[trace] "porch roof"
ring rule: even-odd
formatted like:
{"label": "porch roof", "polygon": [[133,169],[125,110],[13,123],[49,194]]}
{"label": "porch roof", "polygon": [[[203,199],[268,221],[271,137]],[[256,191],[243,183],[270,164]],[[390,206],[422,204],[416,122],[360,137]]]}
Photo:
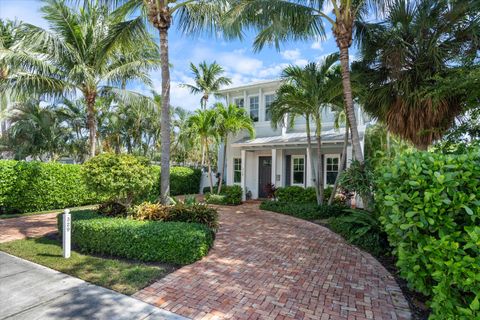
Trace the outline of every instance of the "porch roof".
{"label": "porch roof", "polygon": [[[232,147],[262,147],[285,146],[307,146],[307,136],[305,132],[299,133],[287,133],[283,135],[262,137],[256,138],[254,139],[244,138],[236,142],[232,143]],[[321,136],[322,144],[334,144],[343,143],[346,129],[342,128],[338,130],[331,130],[323,132]],[[316,143],[316,138],[314,134],[311,135],[312,143]],[[359,131],[360,139],[363,139],[364,131]]]}

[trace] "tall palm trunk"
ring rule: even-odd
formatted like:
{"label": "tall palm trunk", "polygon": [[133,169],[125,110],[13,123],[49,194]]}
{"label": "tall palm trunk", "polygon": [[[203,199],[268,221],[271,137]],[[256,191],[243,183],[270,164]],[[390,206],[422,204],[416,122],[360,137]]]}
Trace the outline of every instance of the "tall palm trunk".
{"label": "tall palm trunk", "polygon": [[226,152],[227,146],[228,136],[227,134],[224,138],[223,156],[222,163],[220,178],[217,194],[220,194],[222,186],[222,184],[225,172],[225,168],[227,151]]}
{"label": "tall palm trunk", "polygon": [[323,161],[321,151],[321,119],[316,119],[316,130],[317,152],[317,180],[316,184],[319,191],[319,195],[317,199],[317,204],[320,204],[319,205],[323,203],[324,193],[324,178]]}
{"label": "tall palm trunk", "polygon": [[339,165],[339,171],[335,180],[335,182],[333,186],[332,192],[328,201],[328,205],[332,205],[333,202],[335,198],[335,196],[341,176],[344,170],[346,163],[346,155],[349,137],[349,130],[348,121],[346,121],[346,125],[345,132],[342,154]]}
{"label": "tall palm trunk", "polygon": [[316,174],[314,168],[315,167],[314,162],[312,150],[311,136],[310,127],[310,118],[307,114],[306,119],[306,123],[307,143],[307,157],[309,158],[311,170],[312,170],[311,176],[313,177],[314,181],[314,186],[317,200],[317,204],[319,204],[320,205],[322,200],[320,194],[319,186],[316,179]]}
{"label": "tall palm trunk", "polygon": [[210,185],[210,193],[213,194],[213,179],[211,169],[211,164],[209,156],[208,147],[208,141],[206,137],[204,140],[204,144],[206,152],[206,161],[208,169],[208,173]]}
{"label": "tall palm trunk", "polygon": [[342,79],[344,98],[346,109],[347,117],[350,124],[352,137],[352,145],[355,157],[355,159],[361,163],[364,161],[363,154],[361,147],[357,124],[353,102],[353,98],[351,86],[351,80],[349,66],[349,47],[343,44],[340,48],[340,56],[339,56],[341,65]]}
{"label": "tall palm trunk", "polygon": [[89,155],[90,157],[94,157],[96,152],[96,124],[95,109],[96,93],[87,93],[86,95],[85,93],[85,98],[87,106],[87,124],[89,131],[89,150],[90,148]]}
{"label": "tall palm trunk", "polygon": [[160,200],[162,204],[168,204],[170,192],[170,130],[170,77],[168,43],[168,29],[170,25],[168,23],[168,27],[164,27],[160,28],[160,47],[162,83],[162,99],[161,122],[161,171],[160,194]]}

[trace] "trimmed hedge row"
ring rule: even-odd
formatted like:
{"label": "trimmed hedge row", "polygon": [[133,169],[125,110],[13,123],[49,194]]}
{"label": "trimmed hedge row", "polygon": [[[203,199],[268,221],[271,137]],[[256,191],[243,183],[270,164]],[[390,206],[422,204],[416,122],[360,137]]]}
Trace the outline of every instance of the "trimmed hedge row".
{"label": "trimmed hedge row", "polygon": [[[192,263],[200,259],[207,254],[213,243],[213,233],[209,228],[203,225],[194,223],[176,222],[142,221],[120,218],[113,218],[103,217],[91,212],[81,212],[72,214],[72,244],[82,252],[108,255],[112,256],[149,262],[157,261],[184,265]],[[57,215],[57,221],[60,231],[62,223],[62,215]]]}
{"label": "trimmed hedge row", "polygon": [[[304,188],[300,186],[289,186],[287,187],[280,187],[276,189],[275,194],[278,201],[290,203],[292,202],[299,203],[316,203],[317,201],[315,187],[308,187]],[[328,187],[324,189],[324,202],[327,202],[332,192],[332,187]]]}
{"label": "trimmed hedge row", "polygon": [[320,205],[320,206],[315,203],[288,203],[277,201],[263,201],[260,206],[260,209],[265,210],[272,211],[293,216],[299,218],[307,220],[315,220],[328,218],[342,215],[344,214],[343,210],[347,207],[336,205]]}
{"label": "trimmed hedge row", "polygon": [[26,212],[46,210],[84,205],[97,203],[103,201],[104,199],[89,191],[83,182],[80,165],[53,163],[45,163],[34,161],[31,162],[2,160],[0,163],[0,210],[6,212]]}
{"label": "trimmed hedge row", "polygon": [[[85,184],[81,170],[82,165],[64,164],[51,162],[47,163],[35,161],[30,162],[7,160],[0,160],[0,212],[12,213],[17,212],[31,212],[100,203],[107,200],[105,196],[101,196],[89,191]],[[201,176],[201,170],[182,167],[171,167],[171,195],[198,194]],[[157,199],[159,191],[160,167],[152,166],[154,185],[149,193],[149,198]]]}
{"label": "trimmed hedge row", "polygon": [[[220,195],[215,194],[211,194],[208,192],[205,193],[205,201],[210,204],[229,205],[237,205],[241,204],[242,200],[242,188],[236,184],[232,186],[222,186],[221,193]],[[216,192],[216,187],[213,192]],[[210,190],[208,187],[208,191]]]}
{"label": "trimmed hedge row", "polygon": [[387,234],[398,260],[397,264],[403,277],[407,279],[410,286],[426,295],[431,297],[432,319],[480,319],[480,148],[476,148],[467,154],[459,155],[446,155],[438,153],[416,152],[399,156],[387,167],[382,168],[377,183],[375,198],[380,210],[380,219]]}

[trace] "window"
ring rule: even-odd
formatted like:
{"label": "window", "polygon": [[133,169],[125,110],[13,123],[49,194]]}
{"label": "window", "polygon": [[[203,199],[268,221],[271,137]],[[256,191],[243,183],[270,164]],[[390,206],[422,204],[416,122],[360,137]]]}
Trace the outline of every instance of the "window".
{"label": "window", "polygon": [[292,185],[304,185],[305,161],[305,160],[304,156],[292,156]]}
{"label": "window", "polygon": [[272,95],[265,95],[265,121],[270,121],[271,119],[271,106],[275,99],[275,95],[271,94]]}
{"label": "window", "polygon": [[234,100],[234,104],[241,108],[244,108],[244,98],[235,98]]}
{"label": "window", "polygon": [[234,161],[233,166],[233,177],[234,183],[241,183],[241,158],[234,158],[233,161]]}
{"label": "window", "polygon": [[325,169],[326,175],[326,184],[329,185],[333,185],[335,182],[337,175],[339,171],[339,156],[326,156],[325,159],[326,171]]}
{"label": "window", "polygon": [[250,115],[251,119],[255,122],[258,122],[259,118],[259,97],[257,96],[253,96],[255,97],[250,97],[250,101],[249,99],[250,105]]}

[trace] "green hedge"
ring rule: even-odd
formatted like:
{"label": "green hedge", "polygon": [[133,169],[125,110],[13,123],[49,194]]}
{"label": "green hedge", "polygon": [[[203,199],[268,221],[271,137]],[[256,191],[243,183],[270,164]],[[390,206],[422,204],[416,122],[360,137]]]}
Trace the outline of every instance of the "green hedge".
{"label": "green hedge", "polygon": [[98,203],[104,199],[87,190],[82,178],[80,165],[76,165],[55,163],[45,163],[34,161],[30,162],[20,161],[8,161],[2,160],[0,163],[0,206],[2,211],[9,212],[26,212],[47,210]]}
{"label": "green hedge", "polygon": [[[276,190],[275,194],[278,201],[290,203],[292,202],[299,203],[316,203],[317,201],[315,189],[314,187],[310,187],[304,188],[300,186],[289,186],[287,187],[280,187]],[[333,189],[332,187],[328,187],[324,189],[324,203],[327,203]]]}
{"label": "green hedge", "polygon": [[[72,243],[78,250],[88,253],[101,254],[149,262],[153,261],[180,264],[189,264],[200,259],[207,254],[213,243],[213,232],[206,226],[194,223],[176,222],[142,221],[122,218],[112,218],[104,217],[92,212],[72,213]],[[62,215],[57,215],[59,229],[61,231]]]}
{"label": "green hedge", "polygon": [[[199,193],[201,178],[202,174],[200,169],[195,169],[187,167],[171,167],[170,172],[170,193],[172,196],[193,194],[197,194]],[[154,174],[156,183],[153,186],[150,198],[154,198],[152,200],[158,197],[160,188],[160,166],[152,166],[153,174]]]}
{"label": "green hedge", "polygon": [[289,215],[303,219],[308,220],[314,220],[323,219],[331,217],[343,215],[344,214],[343,210],[347,207],[336,205],[320,205],[320,206],[315,203],[288,203],[277,201],[265,201],[260,204],[260,209],[265,210],[272,211]]}
{"label": "green hedge", "polygon": [[[232,186],[222,186],[221,193],[220,195],[215,194],[211,194],[208,192],[205,193],[205,201],[210,204],[229,205],[238,205],[242,203],[242,188],[236,184]],[[217,189],[215,187],[214,191],[215,193]],[[208,187],[208,191],[210,190]]]}
{"label": "green hedge", "polygon": [[432,319],[480,319],[480,148],[468,154],[460,155],[444,155],[439,153],[417,152],[397,157],[389,166],[382,168],[375,197],[381,214],[380,218],[398,260],[397,264],[402,275],[414,289],[431,297]]}

